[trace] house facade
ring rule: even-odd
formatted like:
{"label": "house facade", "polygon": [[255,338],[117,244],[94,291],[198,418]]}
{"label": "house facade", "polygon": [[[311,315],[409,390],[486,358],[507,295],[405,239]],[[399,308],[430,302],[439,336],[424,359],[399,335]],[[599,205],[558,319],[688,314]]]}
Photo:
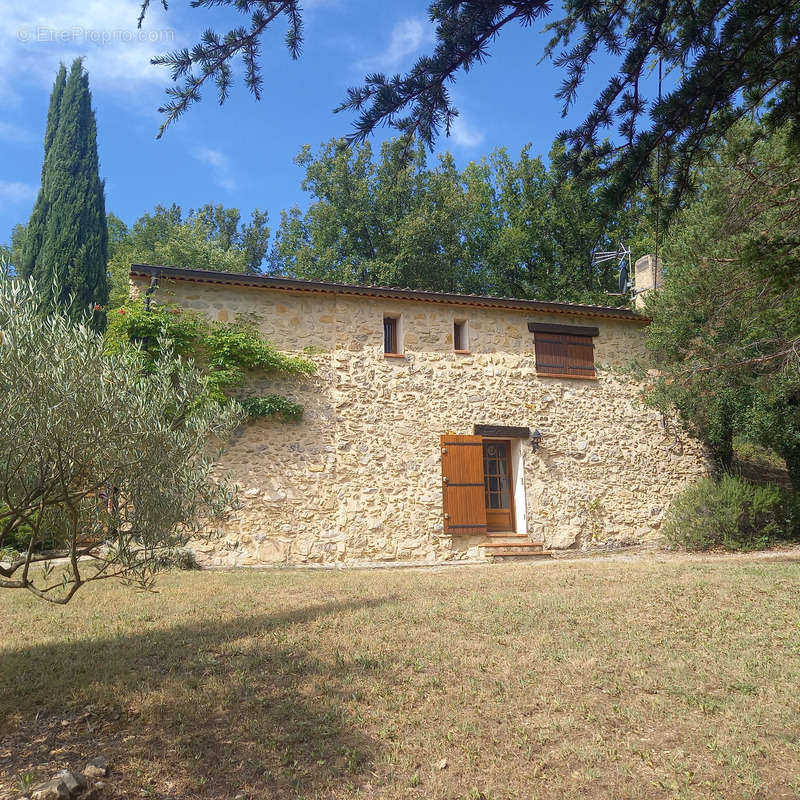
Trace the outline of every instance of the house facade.
{"label": "house facade", "polygon": [[268,379],[255,393],[278,392],[304,405],[301,421],[257,420],[243,426],[228,447],[221,468],[231,471],[241,487],[241,503],[218,541],[197,544],[198,559],[210,564],[229,565],[440,561],[532,556],[554,549],[623,546],[657,540],[663,514],[676,491],[708,470],[703,448],[640,403],[641,386],[624,367],[643,356],[643,332],[648,319],[628,309],[456,295],[135,265],[131,269],[132,293],[142,292],[155,274],[160,280],[155,302],[173,302],[223,322],[246,317],[278,349],[315,360],[318,370],[312,377]]}

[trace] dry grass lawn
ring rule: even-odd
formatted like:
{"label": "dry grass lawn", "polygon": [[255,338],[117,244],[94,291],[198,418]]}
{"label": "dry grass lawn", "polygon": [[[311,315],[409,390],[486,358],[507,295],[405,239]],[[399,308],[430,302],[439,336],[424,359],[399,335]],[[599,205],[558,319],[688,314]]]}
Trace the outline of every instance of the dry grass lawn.
{"label": "dry grass lawn", "polygon": [[175,573],[162,577],[158,594],[144,595],[113,584],[87,587],[66,608],[50,607],[23,593],[3,592],[0,625],[0,797],[17,797],[24,785],[63,766],[81,767],[89,755],[105,754],[115,769],[104,795],[129,798],[468,798],[800,798],[800,556],[778,559],[581,561],[422,571],[254,571]]}

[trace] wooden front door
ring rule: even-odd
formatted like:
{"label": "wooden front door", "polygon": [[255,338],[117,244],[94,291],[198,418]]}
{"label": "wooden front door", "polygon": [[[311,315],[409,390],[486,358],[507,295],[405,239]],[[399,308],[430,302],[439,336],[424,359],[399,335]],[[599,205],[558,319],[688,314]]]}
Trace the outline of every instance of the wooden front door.
{"label": "wooden front door", "polygon": [[507,440],[483,440],[483,464],[487,531],[514,531],[513,480],[511,465],[511,442]]}

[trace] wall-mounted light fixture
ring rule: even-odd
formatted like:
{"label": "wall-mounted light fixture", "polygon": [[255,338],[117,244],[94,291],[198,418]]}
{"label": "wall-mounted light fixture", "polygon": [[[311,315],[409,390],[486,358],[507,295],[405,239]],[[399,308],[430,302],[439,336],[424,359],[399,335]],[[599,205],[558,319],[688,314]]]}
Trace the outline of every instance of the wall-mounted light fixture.
{"label": "wall-mounted light fixture", "polygon": [[535,429],[530,436],[531,445],[534,452],[538,450],[543,438],[543,436],[539,430]]}

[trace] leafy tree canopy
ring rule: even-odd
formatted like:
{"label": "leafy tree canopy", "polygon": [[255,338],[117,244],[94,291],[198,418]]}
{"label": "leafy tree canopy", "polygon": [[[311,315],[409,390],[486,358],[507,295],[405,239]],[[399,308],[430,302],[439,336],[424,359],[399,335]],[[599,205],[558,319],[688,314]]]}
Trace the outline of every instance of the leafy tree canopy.
{"label": "leafy tree canopy", "polygon": [[[425,147],[419,144],[408,153],[402,139],[385,142],[376,158],[369,141],[347,148],[341,140],[330,140],[316,155],[306,146],[295,161],[306,169],[303,187],[313,199],[305,214],[298,207],[282,214],[272,259],[284,272],[303,278],[554,300],[609,303],[616,288],[616,264],[611,261],[599,268],[591,266],[590,253],[595,247],[614,248],[620,238],[638,248],[646,247],[648,206],[641,199],[621,205],[609,221],[601,196],[604,179],[596,172],[594,184],[562,178],[557,167],[548,166],[525,147],[516,161],[503,148],[460,171],[449,154],[440,156],[435,166],[427,166]],[[551,154],[552,163],[564,148],[556,147]]]}
{"label": "leafy tree canopy", "polygon": [[267,223],[267,212],[253,210],[249,222],[244,222],[238,209],[208,204],[184,214],[180,206],[174,204],[168,207],[157,205],[153,212],[144,214],[129,228],[115,215],[109,214],[109,271],[111,279],[110,307],[115,308],[124,303],[128,295],[128,276],[131,263],[143,263],[232,272],[258,272],[267,250],[270,232]]}
{"label": "leafy tree canopy", "polygon": [[730,462],[734,432],[775,450],[785,458],[795,490],[800,488],[800,167],[790,142],[791,130],[785,127],[754,146],[752,124],[742,123],[732,130],[727,142],[704,165],[698,177],[703,189],[700,199],[674,219],[665,243],[666,279],[663,289],[649,298],[648,309],[654,318],[646,337],[664,374],[649,401],[667,411],[675,410],[706,440],[724,465]]}
{"label": "leafy tree canopy", "polygon": [[[612,3],[565,0],[556,13],[548,0],[491,1],[483,0],[436,0],[429,5],[429,16],[437,31],[434,52],[419,59],[406,75],[368,74],[362,86],[351,88],[339,109],[359,112],[350,141],[360,142],[380,125],[389,124],[431,146],[442,130],[449,133],[456,111],[448,89],[460,73],[481,64],[506,26],[516,24],[532,27],[546,20],[550,38],[542,53],[565,71],[564,81],[556,94],[566,110],[573,104],[596,56],[604,51],[619,58],[619,67],[595,98],[591,111],[578,127],[564,132],[565,162],[574,171],[610,155],[606,168],[612,178],[606,190],[613,199],[628,194],[650,178],[649,168],[658,150],[663,178],[673,186],[673,206],[691,184],[692,168],[708,139],[717,140],[739,119],[754,109],[765,109],[765,121],[770,129],[790,121],[793,140],[800,141],[800,7],[795,0],[739,0],[727,3],[672,2],[668,0],[622,0]],[[281,18],[287,25],[285,40],[292,58],[299,57],[302,41],[301,3],[297,0],[246,4],[238,0],[195,0],[194,7],[226,6],[249,17],[249,23],[221,35],[209,29],[195,46],[154,58],[154,63],[168,66],[177,85],[168,89],[161,132],[199,98],[204,84],[215,83],[221,103],[227,99],[233,78],[232,61],[242,58],[246,85],[256,98],[262,97],[263,78],[259,61],[262,38],[271,24]],[[660,58],[664,70],[677,76],[675,88],[658,101],[643,92],[646,76]],[[604,139],[609,131],[618,136],[616,145]],[[150,2],[143,0],[140,23]]]}

